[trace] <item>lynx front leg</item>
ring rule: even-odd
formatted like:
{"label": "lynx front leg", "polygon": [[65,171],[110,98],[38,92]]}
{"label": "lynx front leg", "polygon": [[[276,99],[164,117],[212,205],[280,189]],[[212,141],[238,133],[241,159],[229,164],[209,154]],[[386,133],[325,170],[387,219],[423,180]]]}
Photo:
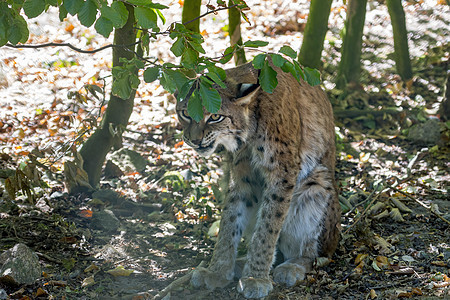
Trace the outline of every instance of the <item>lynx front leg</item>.
{"label": "lynx front leg", "polygon": [[238,291],[243,294],[246,298],[261,298],[267,296],[272,289],[272,283],[269,277],[269,271],[272,264],[275,247],[285,218],[287,214],[292,193],[295,183],[295,177],[291,176],[281,176],[280,170],[288,170],[282,163],[275,168],[269,171],[267,178],[267,187],[265,191],[265,195],[259,211],[258,218],[255,229],[249,248],[247,256],[248,260],[243,272],[243,276],[239,282]]}
{"label": "lynx front leg", "polygon": [[205,285],[210,289],[226,286],[234,277],[234,270],[238,244],[251,216],[256,210],[257,197],[252,193],[251,182],[254,175],[247,155],[241,153],[241,155],[237,156],[232,163],[230,182],[230,190],[227,196],[226,204],[222,214],[218,239],[214,250],[212,259],[208,268],[199,268],[195,270],[192,276],[191,283],[197,287]]}

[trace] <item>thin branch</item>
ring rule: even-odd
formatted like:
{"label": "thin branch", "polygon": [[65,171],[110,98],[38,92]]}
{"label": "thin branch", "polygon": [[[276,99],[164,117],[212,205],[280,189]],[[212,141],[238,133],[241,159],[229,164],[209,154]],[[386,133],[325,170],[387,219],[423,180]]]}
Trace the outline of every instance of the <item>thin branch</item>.
{"label": "thin branch", "polygon": [[84,50],[74,46],[72,44],[68,43],[54,43],[54,42],[42,44],[35,44],[33,45],[29,44],[25,44],[15,45],[8,43],[4,46],[7,46],[13,48],[32,48],[34,49],[48,47],[68,47],[73,50],[82,53],[90,54],[102,51],[109,48],[119,47],[122,48],[127,48],[138,44],[142,41],[138,41],[136,42],[131,44],[125,45],[121,45],[111,44],[92,50]]}
{"label": "thin branch", "polygon": [[239,5],[237,4],[233,4],[235,5],[224,7],[223,7],[213,10],[207,12],[189,21],[183,23],[183,25],[187,25],[188,24],[204,17],[208,15],[209,14],[219,12],[217,11],[227,10],[231,8],[236,7]]}
{"label": "thin branch", "polygon": [[[356,219],[354,223],[345,230],[343,234],[345,235],[346,234],[354,227],[354,225],[358,223],[368,210],[372,205],[378,198],[382,192],[381,190],[370,202],[365,209],[358,218],[359,219]],[[370,195],[369,195],[365,201],[365,202],[369,200],[377,191],[377,189],[374,189]]]}

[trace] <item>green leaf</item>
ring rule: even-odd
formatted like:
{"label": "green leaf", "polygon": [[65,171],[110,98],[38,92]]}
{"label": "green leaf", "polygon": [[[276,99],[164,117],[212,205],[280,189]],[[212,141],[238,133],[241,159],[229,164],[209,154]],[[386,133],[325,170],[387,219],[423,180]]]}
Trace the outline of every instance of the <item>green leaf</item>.
{"label": "green leaf", "polygon": [[188,108],[187,106],[188,113],[191,118],[197,122],[200,122],[203,118],[203,112],[202,101],[198,95],[198,90],[195,90],[190,97],[188,101]]}
{"label": "green leaf", "polygon": [[184,85],[183,85],[181,89],[178,90],[177,99],[179,101],[180,101],[184,100],[195,82],[198,81],[195,79],[187,81]]}
{"label": "green leaf", "polygon": [[67,16],[68,12],[64,5],[60,5],[59,8],[59,20],[62,22]]}
{"label": "green leaf", "polygon": [[155,9],[155,11],[161,20],[163,24],[163,26],[166,22],[166,20],[164,16],[161,12],[160,9]]}
{"label": "green leaf", "polygon": [[145,70],[143,75],[144,79],[145,82],[149,83],[155,81],[159,76],[160,71],[159,73],[160,68],[158,67],[150,67]]}
{"label": "green leaf", "polygon": [[320,84],[320,73],[317,69],[313,69],[305,66],[304,71],[306,79],[306,80],[311,86],[315,86]]}
{"label": "green leaf", "polygon": [[213,72],[210,71],[210,72],[205,75],[212,79],[215,83],[219,85],[220,87],[225,89],[227,86],[225,84],[218,75],[217,73]]}
{"label": "green leaf", "polygon": [[291,73],[294,78],[298,81],[299,81],[300,77],[299,77],[295,68],[294,64],[288,61],[286,61],[286,62],[281,68],[284,72],[289,73]]}
{"label": "green leaf", "polygon": [[128,15],[129,13],[124,3],[120,1],[114,1],[111,6],[117,13],[119,13],[121,20],[121,26],[114,26],[117,28],[121,28],[125,25],[128,18]]}
{"label": "green leaf", "polygon": [[296,59],[297,57],[297,53],[290,47],[285,45],[284,47],[283,45],[279,51],[280,53],[284,54],[293,59]]}
{"label": "green leaf", "polygon": [[78,18],[82,25],[89,27],[95,22],[97,13],[97,6],[95,1],[93,0],[86,0],[86,1],[80,9],[78,13]]}
{"label": "green leaf", "polygon": [[157,16],[153,9],[144,7],[135,7],[135,18],[137,21],[137,25],[144,29],[158,28],[157,25]]}
{"label": "green leaf", "polygon": [[84,4],[84,1],[82,0],[64,0],[64,3],[63,3],[66,10],[72,15],[76,15]]}
{"label": "green leaf", "polygon": [[[294,60],[294,64],[296,72],[297,75],[295,76],[300,77],[304,80],[306,80],[305,74],[303,70],[298,61]],[[299,79],[298,80],[299,82]]]}
{"label": "green leaf", "polygon": [[129,80],[127,76],[123,76],[125,77],[115,79],[112,86],[112,94],[122,99],[128,99],[131,94],[132,90],[132,88]]}
{"label": "green leaf", "polygon": [[257,54],[259,55],[255,56],[252,63],[255,69],[262,69],[264,65],[264,63],[266,59],[266,54]]}
{"label": "green leaf", "polygon": [[205,77],[201,77],[203,78],[200,78],[200,96],[202,100],[202,104],[206,109],[208,112],[213,113],[213,114],[218,112],[221,106],[221,98],[217,90],[214,89],[202,79]]}
{"label": "green leaf", "polygon": [[221,58],[219,62],[222,64],[224,64],[230,61],[233,57],[233,55],[235,48],[236,47],[232,46],[230,47],[229,47],[224,51],[223,58]]}
{"label": "green leaf", "polygon": [[176,92],[177,90],[175,83],[172,80],[169,75],[167,75],[164,71],[160,79],[160,82],[164,89],[172,94]]}
{"label": "green leaf", "polygon": [[186,76],[185,74],[178,70],[167,70],[164,72],[169,75],[177,90],[181,90],[185,83],[189,80]]}
{"label": "green leaf", "polygon": [[145,7],[155,9],[165,9],[170,7],[157,3],[154,3],[148,0],[128,0],[127,2],[137,6]]}
{"label": "green leaf", "polygon": [[188,44],[196,51],[200,53],[204,54],[206,53],[202,46],[202,45],[195,41],[188,41]]}
{"label": "green leaf", "polygon": [[48,5],[57,7],[58,5],[58,0],[45,0],[46,4],[48,4]]}
{"label": "green leaf", "polygon": [[177,57],[181,56],[185,50],[185,41],[184,37],[178,37],[176,41],[175,41],[170,49],[174,54]]}
{"label": "green leaf", "polygon": [[34,18],[38,16],[44,11],[46,3],[45,0],[25,0],[24,4],[23,2],[23,7],[24,11],[28,18]]}
{"label": "green leaf", "polygon": [[7,26],[7,37],[10,42],[15,45],[15,44],[20,43],[18,42],[25,43],[28,39],[29,33],[26,21],[25,20],[21,15],[15,15],[12,24],[13,25]]}
{"label": "green leaf", "polygon": [[276,87],[278,83],[277,78],[277,74],[275,70],[274,71],[272,67],[270,67],[268,61],[265,61],[264,65],[259,76],[259,82],[263,90],[268,93],[271,94]]}
{"label": "green leaf", "polygon": [[183,54],[181,58],[181,64],[186,68],[191,69],[196,68],[194,67],[198,65],[198,53],[194,50],[190,48],[187,48]]}
{"label": "green leaf", "polygon": [[105,18],[102,15],[96,22],[94,27],[98,33],[107,38],[113,30],[113,24],[110,20]]}
{"label": "green leaf", "polygon": [[281,68],[288,60],[283,57],[282,55],[273,53],[274,54],[270,54],[272,61],[274,65]]}
{"label": "green leaf", "polygon": [[[119,28],[123,27],[126,21],[126,18],[124,23],[120,13],[113,8],[106,5],[105,5],[101,7],[101,16],[111,21],[114,27]],[[112,2],[115,3],[123,3],[121,2]]]}
{"label": "green leaf", "polygon": [[243,44],[244,47],[249,47],[256,48],[265,46],[269,44],[269,43],[265,41],[261,41],[257,40],[258,41],[248,41]]}

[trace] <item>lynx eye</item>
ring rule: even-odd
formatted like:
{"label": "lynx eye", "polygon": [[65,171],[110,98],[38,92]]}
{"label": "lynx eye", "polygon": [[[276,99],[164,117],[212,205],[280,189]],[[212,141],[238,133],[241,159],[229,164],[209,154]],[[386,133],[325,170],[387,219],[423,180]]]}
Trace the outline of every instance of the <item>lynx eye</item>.
{"label": "lynx eye", "polygon": [[188,115],[187,110],[181,110],[180,114],[182,118],[189,122],[191,119],[192,118]]}
{"label": "lynx eye", "polygon": [[217,114],[213,114],[209,117],[208,122],[209,123],[216,123],[220,122],[224,120],[224,116]]}

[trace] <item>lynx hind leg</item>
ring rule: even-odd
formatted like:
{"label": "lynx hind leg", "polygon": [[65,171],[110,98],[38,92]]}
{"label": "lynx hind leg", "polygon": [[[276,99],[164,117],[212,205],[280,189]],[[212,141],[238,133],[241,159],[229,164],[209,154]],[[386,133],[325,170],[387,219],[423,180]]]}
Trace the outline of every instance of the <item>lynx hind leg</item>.
{"label": "lynx hind leg", "polygon": [[313,170],[309,176],[297,184],[294,192],[289,211],[283,226],[278,242],[279,250],[284,254],[285,262],[276,267],[273,272],[274,281],[278,283],[283,283],[289,286],[293,285],[299,280],[303,280],[306,273],[312,269],[312,264],[315,258],[322,253],[322,247],[321,243],[324,232],[330,232],[324,227],[330,225],[327,219],[335,217],[330,216],[330,206],[334,208],[337,195],[333,183],[333,178],[331,173],[326,167],[319,165]]}

